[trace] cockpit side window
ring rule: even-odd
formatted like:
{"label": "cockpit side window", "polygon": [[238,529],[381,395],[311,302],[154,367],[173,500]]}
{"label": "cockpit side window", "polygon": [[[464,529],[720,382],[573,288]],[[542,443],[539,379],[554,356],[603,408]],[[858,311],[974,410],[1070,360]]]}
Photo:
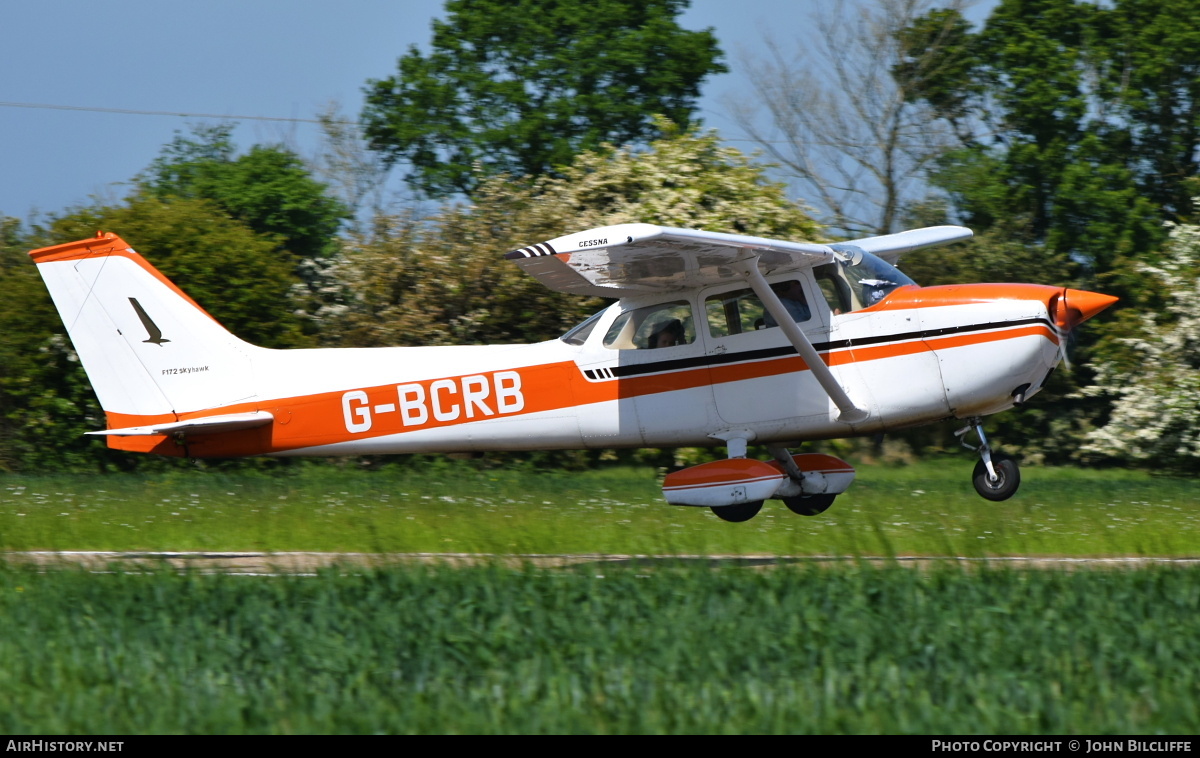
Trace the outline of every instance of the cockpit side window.
{"label": "cockpit side window", "polygon": [[705,308],[710,334],[715,337],[720,337],[752,331],[763,328],[765,310],[761,302],[751,289],[739,289],[710,296],[705,299]]}
{"label": "cockpit side window", "polygon": [[[746,288],[708,296],[705,300],[705,308],[710,334],[714,337],[721,337],[778,326],[752,289]],[[785,308],[797,323],[809,320],[812,315],[803,283],[795,278],[771,284],[771,288],[779,297]]]}
{"label": "cockpit side window", "polygon": [[690,305],[687,301],[673,301],[623,312],[613,323],[606,334],[603,343],[605,347],[612,349],[656,349],[691,344],[696,340]]}
{"label": "cockpit side window", "polygon": [[[796,279],[790,279],[772,284],[771,288],[779,298],[785,309],[797,324],[809,320],[812,316],[802,282]],[[778,326],[777,322],[768,311],[764,316],[764,326],[768,328]]]}

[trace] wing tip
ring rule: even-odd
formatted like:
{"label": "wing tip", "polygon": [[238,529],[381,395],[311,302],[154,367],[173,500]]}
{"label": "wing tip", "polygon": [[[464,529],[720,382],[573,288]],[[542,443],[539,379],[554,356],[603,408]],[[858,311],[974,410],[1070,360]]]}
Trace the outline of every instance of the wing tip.
{"label": "wing tip", "polygon": [[549,242],[542,242],[506,253],[504,257],[507,260],[517,260],[558,254]]}

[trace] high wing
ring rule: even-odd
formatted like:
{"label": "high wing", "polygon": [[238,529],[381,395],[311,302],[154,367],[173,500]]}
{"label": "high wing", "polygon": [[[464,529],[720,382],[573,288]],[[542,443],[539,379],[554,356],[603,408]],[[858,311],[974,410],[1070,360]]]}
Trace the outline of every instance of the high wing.
{"label": "high wing", "polygon": [[575,294],[611,297],[688,289],[723,283],[741,277],[733,268],[738,262],[757,255],[760,267],[768,274],[797,270],[833,261],[836,254],[828,245],[791,242],[741,235],[662,227],[649,224],[623,224],[596,228],[564,236],[508,253],[505,257],[512,260],[551,289]]}
{"label": "high wing", "polygon": [[966,227],[944,225],[910,230],[898,233],[853,240],[846,243],[874,254],[891,264],[895,265],[901,256],[916,249],[939,246],[970,239],[974,233]]}
{"label": "high wing", "polygon": [[766,275],[794,271],[833,261],[841,244],[868,251],[893,264],[904,254],[916,249],[953,243],[972,237],[971,229],[955,226],[937,226],[831,244],[800,243],[742,235],[663,227],[650,224],[621,224],[570,234],[508,253],[505,257],[512,260],[551,289],[576,294],[612,297],[704,287],[738,278],[739,263],[757,255],[760,270]]}
{"label": "high wing", "polygon": [[506,256],[552,289],[576,294],[612,297],[690,289],[737,280],[746,280],[838,409],[840,420],[850,425],[866,419],[869,413],[853,401],[767,283],[765,275],[795,271],[853,256],[854,250],[865,250],[893,262],[910,250],[960,241],[973,235],[969,229],[951,226],[933,227],[827,245],[791,242],[741,235],[662,227],[649,224],[624,224],[590,229],[510,252]]}

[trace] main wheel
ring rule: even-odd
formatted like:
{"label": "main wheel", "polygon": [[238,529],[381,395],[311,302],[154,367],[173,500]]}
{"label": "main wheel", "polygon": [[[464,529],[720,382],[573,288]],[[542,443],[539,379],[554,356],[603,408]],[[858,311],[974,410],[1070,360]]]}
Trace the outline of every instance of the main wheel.
{"label": "main wheel", "polygon": [[1017,490],[1020,484],[1020,475],[1017,463],[1006,456],[992,454],[992,462],[998,478],[994,481],[990,480],[986,465],[981,459],[976,465],[973,472],[973,484],[978,494],[986,499],[994,501],[1002,501],[1011,497]]}
{"label": "main wheel", "polygon": [[728,522],[738,523],[747,521],[757,515],[761,509],[764,501],[760,500],[731,505],[710,507],[711,509],[719,518]]}
{"label": "main wheel", "polygon": [[809,516],[814,516],[824,512],[833,504],[836,494],[821,494],[819,495],[786,497],[782,499],[787,508],[798,515]]}

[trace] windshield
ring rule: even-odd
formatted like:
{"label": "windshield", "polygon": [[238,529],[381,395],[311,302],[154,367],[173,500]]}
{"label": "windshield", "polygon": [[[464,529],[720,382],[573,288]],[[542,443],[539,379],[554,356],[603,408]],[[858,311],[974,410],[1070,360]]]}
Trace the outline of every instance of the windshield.
{"label": "windshield", "polygon": [[869,307],[881,301],[893,290],[906,285],[915,285],[914,281],[887,262],[855,246],[838,244],[832,246],[840,255],[836,262],[816,267],[813,272],[835,313],[843,313]]}

